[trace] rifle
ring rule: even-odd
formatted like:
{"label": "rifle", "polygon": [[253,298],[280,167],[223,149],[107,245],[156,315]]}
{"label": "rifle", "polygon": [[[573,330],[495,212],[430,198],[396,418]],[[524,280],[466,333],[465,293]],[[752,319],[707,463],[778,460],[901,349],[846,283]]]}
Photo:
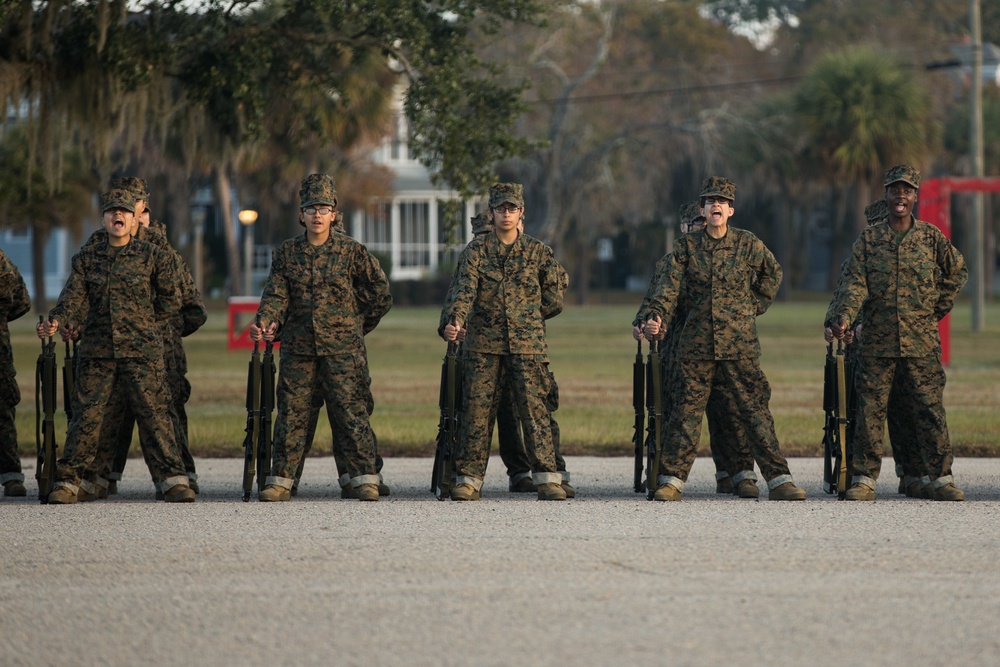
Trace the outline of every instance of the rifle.
{"label": "rifle", "polygon": [[260,414],[261,398],[261,363],[259,349],[259,341],[255,341],[251,358],[249,363],[246,402],[247,414],[246,435],[243,443],[244,451],[243,486],[243,501],[248,503],[253,487],[254,476],[259,464],[256,460],[261,424]]}
{"label": "rifle", "polygon": [[263,490],[272,465],[272,414],[275,402],[275,370],[273,352],[273,341],[265,341],[265,350],[262,358],[260,370],[260,404],[259,433],[257,447],[257,463],[258,491]]}
{"label": "rifle", "polygon": [[642,478],[643,466],[643,456],[645,413],[645,368],[642,353],[641,339],[637,344],[637,351],[633,366],[633,388],[632,395],[635,414],[633,439],[634,451],[634,477],[633,484],[634,492],[641,493],[644,489]]}
{"label": "rifle", "polygon": [[[57,374],[55,354],[55,344],[50,336],[41,342],[41,353],[36,364],[36,476],[39,492],[39,499],[42,504],[47,504],[48,495],[54,487],[56,475],[56,460],[57,444],[55,439],[54,418],[56,407],[57,383]],[[44,322],[43,316],[39,316],[39,324]]]}
{"label": "rifle", "polygon": [[663,413],[663,368],[659,346],[654,339],[650,344],[650,349],[647,360],[646,381],[648,424],[647,431],[647,464],[646,477],[647,499],[652,501],[657,487],[657,477],[659,473],[662,443]]}
{"label": "rifle", "polygon": [[454,481],[454,460],[458,439],[458,409],[461,404],[461,386],[462,364],[458,357],[458,342],[452,341],[448,343],[447,352],[442,364],[439,398],[440,415],[431,485],[436,497],[440,500],[447,499]]}
{"label": "rifle", "polygon": [[65,349],[63,373],[63,387],[64,409],[67,419],[67,424],[72,420],[73,414],[73,393],[75,385],[75,375],[77,356],[77,349],[76,340],[71,342],[68,338],[65,342]]}
{"label": "rifle", "polygon": [[853,418],[849,397],[853,399],[853,386],[848,385],[848,378],[852,376],[845,358],[843,342],[839,340],[835,355],[832,343],[828,344],[824,372],[824,389],[823,406],[825,418],[823,443],[824,447],[824,491],[830,494],[836,493],[839,499],[843,499],[849,484],[848,472],[849,460],[852,454],[851,429]]}

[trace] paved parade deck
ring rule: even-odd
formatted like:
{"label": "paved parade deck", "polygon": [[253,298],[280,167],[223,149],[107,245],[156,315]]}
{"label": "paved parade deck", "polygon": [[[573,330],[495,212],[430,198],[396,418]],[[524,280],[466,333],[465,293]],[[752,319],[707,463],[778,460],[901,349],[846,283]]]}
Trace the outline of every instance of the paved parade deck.
{"label": "paved parade deck", "polygon": [[893,488],[881,488],[876,503],[844,503],[820,492],[821,460],[793,459],[790,469],[811,496],[803,503],[754,502],[715,495],[712,461],[698,459],[682,503],[652,503],[631,492],[631,459],[575,457],[568,459],[579,497],[562,504],[508,494],[501,462],[495,456],[481,503],[437,502],[429,491],[430,459],[388,459],[384,471],[393,495],[375,504],[339,500],[332,457],[309,459],[299,497],[281,505],[239,501],[242,460],[198,460],[202,493],[197,505],[156,504],[142,460],[130,460],[120,497],[77,506],[40,506],[36,499],[0,499],[0,663],[7,665],[488,665],[769,664],[957,665],[995,663],[1000,649],[1000,459],[958,459],[955,478],[969,500],[954,504],[902,499]]}

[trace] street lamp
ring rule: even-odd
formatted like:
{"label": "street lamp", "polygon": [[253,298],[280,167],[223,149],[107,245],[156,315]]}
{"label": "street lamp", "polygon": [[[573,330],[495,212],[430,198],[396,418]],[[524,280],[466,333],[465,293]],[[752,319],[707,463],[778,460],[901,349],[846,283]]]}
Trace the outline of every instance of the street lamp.
{"label": "street lamp", "polygon": [[244,209],[239,212],[237,217],[243,226],[244,246],[244,295],[251,295],[253,266],[253,226],[258,217],[258,212],[251,209]]}

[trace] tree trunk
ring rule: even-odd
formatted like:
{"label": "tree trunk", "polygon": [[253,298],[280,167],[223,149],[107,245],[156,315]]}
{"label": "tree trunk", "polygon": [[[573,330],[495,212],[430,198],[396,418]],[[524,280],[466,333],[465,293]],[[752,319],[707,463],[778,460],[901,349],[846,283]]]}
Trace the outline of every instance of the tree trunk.
{"label": "tree trunk", "polygon": [[214,169],[215,194],[218,205],[218,213],[223,229],[228,267],[229,289],[229,296],[235,296],[239,294],[243,284],[239,253],[234,230],[234,223],[232,215],[232,205],[230,197],[230,180],[226,168],[220,165]]}
{"label": "tree trunk", "polygon": [[49,310],[46,296],[45,265],[45,247],[51,232],[48,227],[33,219],[31,223],[32,237],[32,277],[34,296],[33,304],[37,313],[47,315]]}

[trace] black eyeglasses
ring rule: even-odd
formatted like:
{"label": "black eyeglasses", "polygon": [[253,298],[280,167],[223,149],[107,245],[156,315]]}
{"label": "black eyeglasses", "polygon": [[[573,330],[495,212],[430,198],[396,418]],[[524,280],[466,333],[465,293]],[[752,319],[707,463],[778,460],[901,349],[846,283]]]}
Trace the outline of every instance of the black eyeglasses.
{"label": "black eyeglasses", "polygon": [[334,209],[330,207],[308,207],[303,209],[303,212],[307,215],[328,215],[332,213]]}
{"label": "black eyeglasses", "polygon": [[731,204],[730,200],[720,197],[707,197],[703,198],[704,205],[723,204]]}
{"label": "black eyeglasses", "polygon": [[501,214],[514,213],[518,212],[520,209],[520,207],[514,206],[505,206],[501,205],[493,208],[494,211]]}

